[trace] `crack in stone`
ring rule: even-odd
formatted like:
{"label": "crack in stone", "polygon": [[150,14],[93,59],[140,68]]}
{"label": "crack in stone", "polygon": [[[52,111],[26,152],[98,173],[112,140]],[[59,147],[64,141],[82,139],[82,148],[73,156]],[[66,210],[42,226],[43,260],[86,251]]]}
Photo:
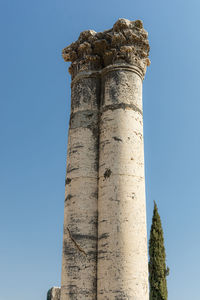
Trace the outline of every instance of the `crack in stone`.
{"label": "crack in stone", "polygon": [[70,238],[76,247],[80,252],[85,253],[83,254],[87,256],[86,252],[80,247],[72,236],[72,235],[68,227],[67,228],[69,235]]}
{"label": "crack in stone", "polygon": [[136,112],[137,112],[143,116],[143,114],[142,110],[140,110],[137,106],[133,104],[119,103],[117,104],[112,104],[104,106],[101,110],[101,113],[103,113],[109,110],[113,110],[111,111],[118,109],[128,110],[132,110]]}
{"label": "crack in stone", "polygon": [[115,136],[113,138],[115,141],[122,142],[122,139]]}
{"label": "crack in stone", "polygon": [[[145,177],[130,174],[115,173],[112,172],[112,175],[115,176],[122,176],[135,177],[141,179],[142,179]],[[103,178],[105,178],[105,175],[102,175],[98,177],[98,179]]]}
{"label": "crack in stone", "polygon": [[[83,178],[93,179],[96,180],[96,177],[95,176],[91,177],[93,176],[74,176],[73,179],[74,180],[78,179]],[[70,183],[72,179],[68,178],[66,179],[70,179],[70,181],[68,180],[65,181],[65,185],[69,184]]]}

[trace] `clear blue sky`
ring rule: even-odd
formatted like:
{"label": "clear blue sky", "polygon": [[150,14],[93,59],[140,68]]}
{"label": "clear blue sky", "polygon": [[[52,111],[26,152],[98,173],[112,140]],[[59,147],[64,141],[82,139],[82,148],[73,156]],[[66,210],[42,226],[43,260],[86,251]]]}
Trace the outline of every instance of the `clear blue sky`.
{"label": "clear blue sky", "polygon": [[67,72],[68,66],[61,57],[61,50],[76,39],[81,31],[88,29],[99,31],[110,28],[118,18],[142,19],[149,34],[151,48],[150,57],[152,63],[147,72],[144,84],[144,123],[148,233],[150,229],[153,205],[153,200],[157,201],[163,224],[168,265],[171,271],[168,281],[169,300],[199,300],[200,254],[200,119],[200,16],[200,0],[150,0],[135,1],[131,0],[72,1],[62,0],[0,0],[0,35],[1,39],[0,56],[0,80],[1,84],[0,95],[0,197],[1,201],[0,212],[0,300],[46,300],[46,292],[53,285],[60,285],[65,172],[66,160],[67,137],[70,103],[70,77]]}

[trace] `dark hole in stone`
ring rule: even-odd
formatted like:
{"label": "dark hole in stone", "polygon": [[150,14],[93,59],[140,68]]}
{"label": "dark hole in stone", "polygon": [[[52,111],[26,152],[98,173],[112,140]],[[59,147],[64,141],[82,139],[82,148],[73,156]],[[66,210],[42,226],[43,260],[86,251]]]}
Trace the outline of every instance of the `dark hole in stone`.
{"label": "dark hole in stone", "polygon": [[70,178],[66,178],[65,183],[66,185],[70,183],[71,181],[71,179]]}
{"label": "dark hole in stone", "polygon": [[73,199],[73,195],[69,194],[68,195],[65,200],[66,201],[71,199],[72,197]]}
{"label": "dark hole in stone", "polygon": [[89,119],[93,117],[93,113],[89,113],[91,114],[88,114],[88,117]]}
{"label": "dark hole in stone", "polygon": [[105,174],[104,172],[104,177],[105,179],[110,177],[110,176],[112,172],[110,169],[106,169]]}
{"label": "dark hole in stone", "polygon": [[119,138],[115,136],[113,138],[115,141],[122,142],[122,139]]}

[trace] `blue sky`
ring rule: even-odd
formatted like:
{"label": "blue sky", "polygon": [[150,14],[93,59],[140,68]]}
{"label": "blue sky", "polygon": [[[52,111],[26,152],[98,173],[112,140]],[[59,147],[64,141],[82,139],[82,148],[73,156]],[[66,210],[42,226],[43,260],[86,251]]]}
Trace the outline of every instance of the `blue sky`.
{"label": "blue sky", "polygon": [[64,207],[64,188],[67,142],[67,135],[70,107],[70,77],[67,71],[69,65],[64,62],[61,56],[61,49],[77,39],[81,31],[88,29],[100,31],[110,28],[118,18],[126,18],[131,20],[143,19],[145,29],[149,32],[151,65],[148,70],[144,82],[144,125],[146,184],[148,228],[149,234],[153,207],[153,199],[157,201],[164,229],[167,263],[171,269],[168,284],[169,300],[199,300],[200,240],[200,220],[199,216],[200,206],[200,78],[200,33],[200,2],[196,0],[170,0],[166,1],[156,0],[123,0],[80,1],[54,0],[0,0],[0,34],[1,38],[0,59],[0,136],[1,140],[0,149],[0,198],[1,202],[0,217],[0,279],[1,285],[0,300],[44,300],[48,289],[54,285],[60,285],[63,217]]}

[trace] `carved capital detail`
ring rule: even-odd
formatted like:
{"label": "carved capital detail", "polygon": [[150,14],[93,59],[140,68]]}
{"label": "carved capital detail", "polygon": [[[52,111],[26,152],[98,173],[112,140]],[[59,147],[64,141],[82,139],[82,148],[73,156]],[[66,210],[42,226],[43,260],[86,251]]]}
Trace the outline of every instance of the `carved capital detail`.
{"label": "carved capital detail", "polygon": [[138,20],[134,21],[130,21],[125,19],[119,19],[114,25],[112,29],[97,33],[93,30],[83,31],[80,35],[77,41],[73,43],[64,49],[63,50],[63,57],[65,61],[71,61],[72,63],[69,70],[73,78],[78,72],[87,71],[98,71],[110,65],[115,64],[126,63],[130,65],[133,65],[140,69],[143,76],[146,74],[146,67],[150,65],[150,61],[148,57],[150,48],[149,45],[147,32],[144,30],[142,21]]}

